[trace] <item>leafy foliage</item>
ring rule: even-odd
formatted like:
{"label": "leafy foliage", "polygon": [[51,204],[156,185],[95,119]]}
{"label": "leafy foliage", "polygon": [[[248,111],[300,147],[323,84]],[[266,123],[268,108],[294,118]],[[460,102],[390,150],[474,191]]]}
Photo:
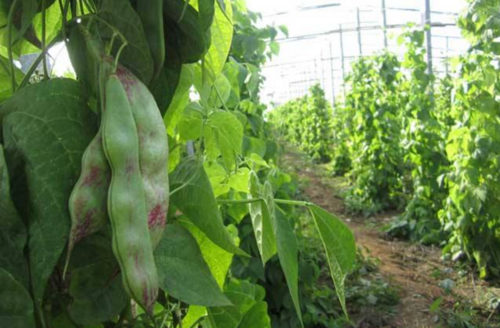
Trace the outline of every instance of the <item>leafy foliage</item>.
{"label": "leafy foliage", "polygon": [[348,146],[352,166],[349,176],[354,185],[345,198],[350,210],[368,215],[375,213],[383,209],[400,207],[404,204],[403,189],[403,165],[402,150],[398,142],[401,133],[400,110],[403,105],[403,100],[400,93],[403,77],[400,71],[400,63],[395,55],[384,53],[374,57],[364,58],[353,64],[353,71],[347,78],[350,89],[346,96],[345,107],[335,109],[348,122],[337,124],[349,124],[345,126],[335,126],[334,130],[338,135],[336,139],[339,144],[335,145],[333,149],[341,151],[334,157],[346,156],[343,148]]}
{"label": "leafy foliage", "polygon": [[309,91],[308,95],[290,102],[273,110],[269,116],[270,121],[275,125],[277,130],[284,138],[292,143],[297,145],[315,161],[320,162],[327,162],[330,158],[330,151],[329,151],[331,136],[332,110],[329,104],[325,98],[324,92],[317,83]]}

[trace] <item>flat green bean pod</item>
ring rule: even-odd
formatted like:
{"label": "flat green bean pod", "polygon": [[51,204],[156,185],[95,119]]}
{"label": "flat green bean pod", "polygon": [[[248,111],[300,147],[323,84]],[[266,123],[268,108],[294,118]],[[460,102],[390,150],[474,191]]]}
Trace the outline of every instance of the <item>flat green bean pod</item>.
{"label": "flat green bean pod", "polygon": [[112,242],[113,250],[121,269],[124,287],[130,296],[146,311],[151,315],[158,292],[158,277],[151,244],[148,228],[144,189],[139,162],[139,139],[137,133],[137,129],[124,86],[120,80],[115,74],[111,74],[105,85],[105,101],[103,117],[103,145],[112,173],[108,196],[108,210],[113,232]]}
{"label": "flat green bean pod", "polygon": [[157,246],[162,236],[165,227],[169,201],[168,159],[169,153],[167,132],[160,112],[153,96],[145,85],[129,71],[123,67],[118,67],[116,74],[125,88],[137,128],[139,140],[139,154],[140,168],[145,192],[146,202],[146,210],[148,214],[148,224],[150,232],[153,249]]}

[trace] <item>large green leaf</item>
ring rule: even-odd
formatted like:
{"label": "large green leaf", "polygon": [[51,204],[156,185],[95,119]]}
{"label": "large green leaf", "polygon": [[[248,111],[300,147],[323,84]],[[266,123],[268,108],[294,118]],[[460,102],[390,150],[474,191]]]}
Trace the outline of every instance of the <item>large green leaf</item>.
{"label": "large green leaf", "polygon": [[242,150],[243,130],[241,123],[235,115],[229,112],[224,112],[220,111],[210,115],[205,125],[204,134],[207,153],[209,160],[215,160],[220,155],[221,155],[227,170],[230,170],[234,168],[236,164],[236,157],[241,154]]}
{"label": "large green leaf", "polygon": [[0,143],[0,211],[1,215],[0,226],[0,268],[4,269],[14,276],[16,280],[22,284],[25,288],[29,288],[29,275],[27,263],[23,253],[27,237],[26,228],[21,219],[12,201],[10,191],[10,184],[8,170],[5,160],[3,147]]}
{"label": "large green leaf", "polygon": [[171,190],[175,191],[171,197],[173,204],[182,212],[201,230],[216,244],[227,251],[235,254],[246,255],[246,253],[239,249],[235,244],[231,236],[223,223],[221,215],[208,178],[201,162],[193,158],[186,158],[180,163],[171,176]]}
{"label": "large green leaf", "polygon": [[223,107],[227,102],[231,93],[231,87],[230,83],[226,77],[226,76],[221,74],[216,80],[214,84],[210,89],[211,91],[207,100],[206,105],[211,109],[219,109]]}
{"label": "large green leaf", "polygon": [[240,328],[271,328],[271,321],[268,315],[268,308],[266,302],[260,301],[253,305],[245,314],[237,327]]}
{"label": "large green leaf", "polygon": [[0,268],[0,327],[19,328],[34,328],[35,324],[33,306],[33,302],[27,290],[6,271]]}
{"label": "large green leaf", "polygon": [[[196,240],[201,250],[203,256],[219,287],[222,288],[226,279],[227,273],[231,265],[233,254],[227,252],[214,243],[200,230],[191,222],[181,218],[180,223],[187,229],[188,229]],[[201,317],[207,315],[207,308],[199,306],[190,306],[187,316],[184,318],[183,322],[186,327],[190,327]]]}
{"label": "large green leaf", "polygon": [[229,0],[224,0],[225,6],[225,14],[219,6],[215,6],[215,16],[210,30],[211,32],[211,44],[209,49],[203,60],[203,81],[211,85],[213,84],[222,72],[230,50],[233,34],[232,10],[231,1]]}
{"label": "large green leaf", "polygon": [[251,172],[250,177],[249,186],[250,192],[248,197],[251,199],[262,199],[262,201],[249,203],[249,211],[258,248],[264,265],[277,252],[274,228],[274,216],[272,216],[265,197],[263,189],[255,172]]}
{"label": "large green leaf", "polygon": [[111,243],[111,229],[109,225],[106,228],[84,239],[76,245],[73,251],[68,273],[69,289],[69,293],[73,299],[68,308],[68,312],[73,321],[81,325],[96,325],[101,322],[109,320],[117,316],[123,309],[126,305],[129,298],[123,287],[121,276],[118,263],[113,253]]}
{"label": "large green leaf", "polygon": [[224,68],[223,73],[229,82],[231,87],[231,91],[230,96],[226,104],[230,108],[236,107],[240,100],[240,78],[241,74],[240,67],[243,66],[233,60],[229,60],[231,61],[226,62]]}
{"label": "large green leaf", "polygon": [[186,106],[183,112],[180,120],[178,124],[178,130],[180,141],[187,141],[191,140],[193,141],[198,139],[202,136],[203,130],[203,109],[198,103],[192,102]]}
{"label": "large green leaf", "polygon": [[347,276],[353,268],[355,261],[356,250],[354,236],[350,230],[340,219],[321,208],[312,204],[309,208],[325,249],[328,261],[330,272],[333,279],[338,297],[345,314],[347,315],[347,311],[345,301],[345,294],[344,283]]}
{"label": "large green leaf", "polygon": [[[146,84],[149,84],[154,72],[154,65],[142,23],[137,13],[131,5],[129,1],[117,0],[108,0],[102,2],[99,12],[99,16],[106,21],[112,26],[120,31],[127,41],[127,45],[124,49],[120,56],[120,62],[129,69]],[[108,40],[112,37],[112,32],[106,24],[100,24],[100,31],[106,31]],[[121,45],[121,41],[115,41],[114,51],[116,52]]]}
{"label": "large green leaf", "polygon": [[165,290],[168,294],[188,304],[206,306],[223,306],[232,305],[229,301],[223,294],[203,257],[199,246],[195,238],[181,224],[176,223],[167,225],[163,237],[155,251],[155,259],[159,275],[160,287]]}
{"label": "large green leaf", "polygon": [[182,63],[194,63],[200,60],[207,50],[210,44],[205,27],[207,17],[202,20],[199,13],[189,3],[188,5],[182,0],[172,0],[164,2],[164,8],[165,22],[171,34],[166,33],[167,40],[174,35],[177,43],[177,48],[181,55]]}
{"label": "large green leaf", "polygon": [[292,227],[285,214],[280,208],[276,208],[276,233],[277,251],[280,263],[283,270],[294,306],[298,317],[303,327],[300,305],[298,286],[298,249],[297,240]]}
{"label": "large green leaf", "polygon": [[80,172],[82,154],[95,133],[96,129],[94,116],[88,107],[80,86],[76,81],[68,79],[53,79],[49,81],[32,85],[21,90],[0,108],[0,120],[3,116],[3,134],[5,145],[5,154],[12,182],[12,194],[14,202],[24,220],[29,222],[29,251],[32,288],[35,302],[39,305],[42,301],[47,282],[66,244],[70,226],[68,207],[69,196]]}
{"label": "large green leaf", "polygon": [[76,269],[71,272],[71,282],[69,288],[69,292],[73,299],[73,301],[69,308],[69,313],[74,322],[83,325],[95,325],[115,318],[123,309],[126,305],[129,299],[123,287],[121,276],[118,272],[119,269],[116,261],[112,259],[104,262],[100,261]]}
{"label": "large green leaf", "polygon": [[[263,287],[244,281],[233,280],[225,287],[224,292],[235,306],[208,308],[209,315],[208,322],[211,328],[231,328],[238,327],[242,328],[251,327],[270,327],[270,319],[267,314],[267,311],[263,311],[264,307],[267,309],[267,304],[263,301],[265,297],[265,291]],[[264,324],[261,326],[255,325],[258,324]],[[251,326],[246,326],[247,323]]]}

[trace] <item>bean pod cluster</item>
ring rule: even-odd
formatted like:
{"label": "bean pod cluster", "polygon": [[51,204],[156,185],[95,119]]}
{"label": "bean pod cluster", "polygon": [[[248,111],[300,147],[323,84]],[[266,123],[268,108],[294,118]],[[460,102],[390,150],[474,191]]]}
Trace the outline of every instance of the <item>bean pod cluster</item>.
{"label": "bean pod cluster", "polygon": [[101,74],[101,124],[97,134],[83,155],[81,175],[72,192],[69,203],[72,225],[69,238],[67,264],[72,250],[77,242],[102,228],[109,220],[112,228],[112,243],[113,251],[120,267],[124,287],[130,297],[146,311],[151,313],[158,294],[158,277],[153,255],[153,251],[161,239],[165,227],[169,201],[168,164],[168,140],[162,117],[153,96],[145,85],[126,68],[119,66],[113,70],[109,69],[112,61],[104,61],[100,70],[106,73]]}

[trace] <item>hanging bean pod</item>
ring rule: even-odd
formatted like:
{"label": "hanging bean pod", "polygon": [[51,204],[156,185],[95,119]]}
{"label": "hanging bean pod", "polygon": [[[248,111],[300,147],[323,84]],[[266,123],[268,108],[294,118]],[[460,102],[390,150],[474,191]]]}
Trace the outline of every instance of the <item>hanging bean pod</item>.
{"label": "hanging bean pod", "polygon": [[158,278],[148,228],[144,186],[141,174],[139,160],[139,140],[137,129],[124,85],[116,75],[111,74],[105,85],[105,103],[103,117],[103,144],[105,153],[111,168],[112,176],[108,196],[108,210],[113,232],[112,241],[113,251],[121,268],[123,283],[128,294],[151,315],[158,292]]}
{"label": "hanging bean pod", "polygon": [[153,96],[145,85],[129,71],[122,67],[118,67],[116,74],[125,88],[137,128],[139,140],[139,156],[140,168],[145,192],[148,221],[152,244],[154,249],[161,239],[165,227],[169,201],[168,160],[168,139],[166,129],[160,112]]}

